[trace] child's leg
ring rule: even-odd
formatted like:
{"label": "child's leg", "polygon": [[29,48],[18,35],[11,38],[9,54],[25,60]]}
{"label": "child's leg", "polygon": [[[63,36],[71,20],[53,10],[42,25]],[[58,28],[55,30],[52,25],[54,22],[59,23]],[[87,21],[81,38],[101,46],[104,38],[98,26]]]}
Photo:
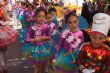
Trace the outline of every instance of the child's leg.
{"label": "child's leg", "polygon": [[56,69],[54,65],[53,59],[50,59],[50,63],[49,65],[53,70],[57,70]]}
{"label": "child's leg", "polygon": [[2,72],[4,63],[3,58],[3,56],[1,52],[0,53],[0,72]]}
{"label": "child's leg", "polygon": [[4,66],[2,67],[4,67],[3,70],[4,73],[8,73],[8,59],[7,61],[8,52],[7,51],[3,53]]}
{"label": "child's leg", "polygon": [[48,62],[47,63],[45,67],[45,72],[48,72],[49,71],[50,61]]}
{"label": "child's leg", "polygon": [[41,73],[45,73],[45,71],[47,63],[43,63],[42,65],[41,63]]}
{"label": "child's leg", "polygon": [[34,72],[35,73],[40,73],[40,63],[39,65],[35,65]]}

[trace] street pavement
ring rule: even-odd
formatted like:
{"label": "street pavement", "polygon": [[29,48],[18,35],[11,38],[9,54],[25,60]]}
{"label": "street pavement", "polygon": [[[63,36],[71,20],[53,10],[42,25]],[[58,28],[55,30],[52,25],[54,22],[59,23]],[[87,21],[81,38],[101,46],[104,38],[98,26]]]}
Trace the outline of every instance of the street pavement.
{"label": "street pavement", "polygon": [[[22,43],[21,45],[19,41],[17,38],[16,42],[15,42],[12,44],[8,46],[8,63],[9,69],[9,73],[33,73],[34,71],[34,66],[28,62],[28,61],[24,59],[21,53],[21,49]],[[49,70],[49,73],[59,73],[61,72]]]}

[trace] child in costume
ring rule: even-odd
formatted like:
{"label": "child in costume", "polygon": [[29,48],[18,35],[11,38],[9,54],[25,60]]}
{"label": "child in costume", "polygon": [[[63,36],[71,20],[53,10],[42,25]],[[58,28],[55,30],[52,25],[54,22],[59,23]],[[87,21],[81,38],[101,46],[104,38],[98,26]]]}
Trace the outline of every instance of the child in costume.
{"label": "child in costume", "polygon": [[5,12],[2,8],[2,6],[0,3],[0,73],[7,73],[8,72],[7,59],[7,46],[16,40],[17,34],[17,30],[16,32],[13,28],[12,30],[12,27],[8,26],[9,22],[9,19]]}
{"label": "child in costume", "polygon": [[53,16],[51,12],[48,12],[47,15],[47,22],[49,26],[51,29],[52,35],[54,35],[57,28],[56,27],[55,23],[52,22],[53,18]]}
{"label": "child in costume", "polygon": [[59,28],[59,25],[56,14],[56,9],[52,7],[52,8],[49,9],[48,12],[51,12],[53,16],[53,20],[52,21],[56,26],[56,27],[58,30],[57,31],[53,37],[53,40],[56,45],[58,42],[58,41],[60,34],[60,30],[57,28]]}
{"label": "child in costume", "polygon": [[36,19],[35,18],[35,10],[32,4],[28,4],[28,11],[26,12],[27,20],[28,21],[30,25],[34,24]]}
{"label": "child in costume", "polygon": [[[51,43],[55,48],[56,44],[54,41],[56,41],[56,40],[52,38],[56,35],[55,34],[57,31],[56,25],[52,22],[53,18],[53,16],[51,12],[48,12],[47,15],[47,23],[50,29],[51,34],[52,36]],[[46,72],[48,72],[48,66],[52,68],[54,70],[55,70],[55,66],[54,68],[52,60],[54,58],[51,58],[49,62],[49,64],[47,64]],[[54,50],[55,52],[55,49]]]}
{"label": "child in costume", "polygon": [[52,58],[53,53],[53,49],[56,49],[54,48],[53,48],[51,44],[50,45],[49,41],[51,38],[50,27],[49,29],[48,24],[45,24],[45,20],[47,12],[46,14],[46,10],[41,7],[37,9],[36,12],[36,20],[37,24],[31,26],[28,31],[27,37],[26,41],[27,39],[27,44],[24,45],[22,49],[24,56],[25,56],[30,59],[31,63],[35,65],[35,69],[34,73],[40,73],[38,72],[43,73],[45,73],[45,68],[48,61],[48,59],[49,61],[51,57]]}
{"label": "child in costume", "polygon": [[13,18],[16,18],[18,11],[20,7],[20,4],[17,0],[14,5],[13,3],[12,9],[13,13]]}
{"label": "child in costume", "polygon": [[[49,25],[52,37],[53,36],[54,38],[54,36],[57,31],[57,29],[55,23],[51,22],[53,21],[53,16],[51,12],[48,12],[47,17],[47,24]],[[56,40],[55,38],[54,42]]]}
{"label": "child in costume", "polygon": [[21,6],[18,11],[17,15],[17,19],[20,20],[20,21],[22,25],[22,27],[29,27],[30,26],[28,21],[26,20],[27,18],[26,14],[27,10],[25,1],[22,1],[21,4]]}
{"label": "child in costume", "polygon": [[[29,8],[25,11],[28,11],[24,14],[26,14],[26,18],[24,22],[23,20],[24,23],[26,21],[28,23],[28,27],[27,25],[22,28],[19,33],[19,39],[21,43],[26,43],[26,40],[28,29],[31,25],[35,24],[35,19],[36,21],[35,15],[35,11],[33,5],[29,4],[28,7]],[[24,18],[23,15],[22,17]]]}
{"label": "child in costume", "polygon": [[47,11],[50,12],[53,14],[53,21],[51,22],[55,23],[57,28],[58,28],[59,25],[58,22],[56,14],[56,9],[55,8],[51,8]]}
{"label": "child in costume", "polygon": [[86,43],[82,46],[81,52],[80,50],[78,61],[75,63],[77,63],[79,67],[79,71],[81,71],[78,73],[110,73],[110,49],[106,44],[105,46],[104,42],[106,39],[107,34],[110,27],[110,21],[109,23],[110,19],[110,16],[104,13],[98,13],[93,16],[93,21],[92,30],[89,35],[90,35],[91,41],[92,42]]}
{"label": "child in costume", "polygon": [[68,25],[68,29],[65,30],[61,33],[59,41],[57,47],[57,54],[59,54],[54,57],[56,57],[56,61],[55,64],[57,69],[59,69],[64,73],[76,73],[77,71],[77,65],[75,63],[78,57],[79,51],[80,51],[80,47],[83,42],[83,32],[80,31],[78,27],[79,22],[78,17],[77,15],[72,12],[70,12],[66,17],[66,21]]}

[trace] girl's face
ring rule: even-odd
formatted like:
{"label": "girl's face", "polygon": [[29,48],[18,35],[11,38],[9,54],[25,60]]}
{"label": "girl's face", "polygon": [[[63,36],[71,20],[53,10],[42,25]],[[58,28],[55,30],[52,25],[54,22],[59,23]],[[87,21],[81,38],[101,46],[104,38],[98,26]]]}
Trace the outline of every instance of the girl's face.
{"label": "girl's face", "polygon": [[30,4],[28,7],[29,10],[33,10],[32,6]]}
{"label": "girl's face", "polygon": [[36,17],[38,25],[39,24],[43,24],[45,21],[46,16],[44,11],[42,11],[38,13]]}
{"label": "girl's face", "polygon": [[92,34],[94,35],[90,35],[91,41],[92,44],[94,48],[98,48],[102,45],[105,40],[105,36],[102,34]]}
{"label": "girl's face", "polygon": [[48,14],[47,17],[47,21],[48,23],[52,23],[53,17],[53,15],[52,14]]}
{"label": "girl's face", "polygon": [[70,16],[68,20],[68,23],[70,30],[75,31],[78,29],[79,20],[78,20],[77,16]]}
{"label": "girl's face", "polygon": [[21,8],[26,8],[24,7],[26,6],[21,4]]}

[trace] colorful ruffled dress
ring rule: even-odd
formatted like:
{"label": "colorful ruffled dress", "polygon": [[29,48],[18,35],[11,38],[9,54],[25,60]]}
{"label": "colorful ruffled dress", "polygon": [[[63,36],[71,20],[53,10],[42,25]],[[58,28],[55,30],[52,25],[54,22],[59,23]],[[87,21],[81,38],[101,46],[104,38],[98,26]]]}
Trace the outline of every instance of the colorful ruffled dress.
{"label": "colorful ruffled dress", "polygon": [[[28,29],[31,25],[35,24],[35,19],[36,21],[35,16],[35,10],[31,11],[28,11],[27,9],[26,16],[26,23],[27,21],[29,25],[25,27],[24,26],[21,30],[20,28],[19,35],[19,39],[21,43],[26,43],[26,40]],[[32,19],[29,19],[30,18]]]}
{"label": "colorful ruffled dress", "polygon": [[50,30],[47,24],[43,24],[41,25],[34,25],[30,27],[27,35],[27,41],[29,41],[25,44],[24,45],[22,49],[22,52],[25,57],[30,60],[31,60],[31,63],[34,64],[44,63],[48,61],[49,59],[53,57],[55,50],[54,46],[52,46],[49,40],[41,42],[37,42],[33,43],[30,41],[33,37],[34,38],[41,36],[42,38],[42,36],[46,36],[51,37],[50,32]]}
{"label": "colorful ruffled dress", "polygon": [[18,32],[11,27],[9,26],[0,26],[0,46],[5,46],[10,44],[15,41],[18,35]]}
{"label": "colorful ruffled dress", "polygon": [[[57,52],[55,65],[58,70],[61,70],[66,72],[71,73],[77,69],[77,65],[75,63],[78,57],[78,56],[80,49],[81,44],[82,46],[83,40],[83,33],[80,31],[74,32],[74,33],[67,29],[68,30],[65,30],[61,33],[57,48],[57,50],[60,50],[58,51]],[[67,54],[67,51],[68,53],[71,49],[72,52]],[[63,55],[68,54],[65,56]]]}
{"label": "colorful ruffled dress", "polygon": [[27,19],[27,20],[31,26],[32,25],[35,24],[36,19],[35,14],[35,10],[29,11],[28,9],[26,13]]}
{"label": "colorful ruffled dress", "polygon": [[17,19],[20,20],[21,23],[23,27],[29,27],[30,25],[28,21],[27,20],[27,16],[26,15],[27,9],[26,8],[22,9],[24,8],[20,8],[17,15]]}
{"label": "colorful ruffled dress", "polygon": [[26,43],[26,39],[28,30],[28,28],[23,28],[19,30],[19,37],[18,35],[19,40],[22,44]]}
{"label": "colorful ruffled dress", "polygon": [[[15,41],[18,35],[18,32],[11,27],[7,25],[0,24],[0,46],[5,46],[10,44]],[[0,20],[2,20],[2,12],[3,12],[0,8]]]}
{"label": "colorful ruffled dress", "polygon": [[59,40],[58,39],[57,35],[58,31],[56,27],[55,23],[51,23],[50,25],[49,23],[50,30],[52,37],[52,42],[54,46],[58,43],[55,43]]}

